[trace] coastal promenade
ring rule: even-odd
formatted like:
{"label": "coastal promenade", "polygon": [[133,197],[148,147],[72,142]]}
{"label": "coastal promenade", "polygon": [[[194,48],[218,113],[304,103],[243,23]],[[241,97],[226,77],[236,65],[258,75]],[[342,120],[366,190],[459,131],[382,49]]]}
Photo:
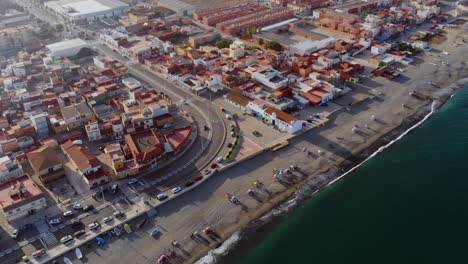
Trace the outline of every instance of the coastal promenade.
{"label": "coastal promenade", "polygon": [[[462,29],[447,29],[447,41],[439,45],[434,45],[434,53],[420,55],[414,64],[407,67],[400,82],[393,82],[378,78],[365,80],[362,84],[363,92],[373,95],[373,90],[377,90],[379,95],[330,116],[327,124],[289,141],[289,145],[274,152],[267,151],[255,156],[241,164],[216,174],[195,189],[159,207],[158,217],[150,224],[162,230],[162,235],[155,241],[149,234],[147,229],[134,231],[139,238],[132,241],[132,247],[140,250],[125,254],[110,250],[98,248],[87,253],[87,258],[95,263],[109,263],[119,261],[132,261],[132,263],[148,263],[153,262],[170,248],[171,241],[175,239],[180,242],[183,250],[177,251],[183,263],[193,263],[241,228],[247,226],[249,222],[262,216],[291,196],[306,180],[322,186],[340,174],[340,169],[349,167],[369,155],[369,149],[375,149],[375,144],[382,144],[386,139],[395,137],[404,129],[427,113],[431,104],[429,100],[421,100],[408,95],[414,91],[441,102],[454,92],[454,88],[446,88],[452,81],[465,77],[467,73],[465,64],[468,51],[466,45],[455,48],[452,44],[454,40],[463,36]],[[208,225],[212,226],[222,236],[222,240],[205,245],[190,239],[189,235]],[[282,184],[272,181],[272,170],[288,167],[292,163],[296,163],[302,169],[296,174],[296,179]],[[263,189],[256,190],[259,199],[254,199],[245,193],[256,179],[264,183]],[[226,192],[237,196],[243,206],[231,204],[225,197]],[[429,64],[435,58],[444,60],[449,63],[436,66]],[[314,154],[308,156],[301,150],[306,147]],[[114,241],[116,247],[126,241]],[[450,55],[443,55],[441,51],[448,51]],[[437,87],[427,84],[431,80]]]}

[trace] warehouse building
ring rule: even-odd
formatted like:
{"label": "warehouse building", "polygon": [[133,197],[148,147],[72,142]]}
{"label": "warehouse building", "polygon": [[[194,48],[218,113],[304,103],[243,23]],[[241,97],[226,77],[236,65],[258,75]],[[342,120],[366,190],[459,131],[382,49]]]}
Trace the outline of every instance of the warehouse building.
{"label": "warehouse building", "polygon": [[49,54],[53,57],[65,57],[74,56],[79,53],[81,49],[86,48],[88,47],[88,43],[87,43],[81,39],[77,38],[75,39],[67,40],[51,44],[46,46],[47,49]]}
{"label": "warehouse building", "polygon": [[130,9],[129,5],[118,0],[60,0],[54,1],[45,2],[45,6],[52,11],[63,17],[71,22],[76,23],[84,23],[101,18],[105,17],[122,16],[127,14]]}

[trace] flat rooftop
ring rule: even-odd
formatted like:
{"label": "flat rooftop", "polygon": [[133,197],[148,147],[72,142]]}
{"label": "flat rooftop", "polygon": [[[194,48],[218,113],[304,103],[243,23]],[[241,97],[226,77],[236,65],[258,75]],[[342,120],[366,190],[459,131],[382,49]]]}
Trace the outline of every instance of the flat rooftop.
{"label": "flat rooftop", "polygon": [[153,135],[152,130],[146,130],[145,133],[139,133],[131,134],[131,137],[136,146],[138,151],[141,152],[147,152],[152,150],[156,147],[155,146],[161,143],[159,139]]}
{"label": "flat rooftop", "polygon": [[320,31],[320,29],[311,25],[307,25],[299,27],[290,29],[295,30],[302,32],[308,36],[308,38],[300,34],[296,34],[295,32],[290,31],[286,32],[282,32],[275,28],[257,33],[254,35],[260,38],[270,41],[274,40],[278,42],[284,46],[292,46],[298,43],[303,42],[309,40],[320,40],[328,38],[330,36],[326,32]]}
{"label": "flat rooftop", "polygon": [[15,208],[24,204],[30,201],[43,197],[43,193],[40,188],[36,185],[29,175],[25,174],[18,177],[13,180],[13,181],[0,184],[0,207],[5,210],[9,210]]}
{"label": "flat rooftop", "polygon": [[60,0],[58,1],[53,1],[47,2],[44,4],[60,13],[66,14],[69,16],[82,16],[97,13],[107,12],[112,10],[116,8],[128,7],[128,5],[118,0]]}

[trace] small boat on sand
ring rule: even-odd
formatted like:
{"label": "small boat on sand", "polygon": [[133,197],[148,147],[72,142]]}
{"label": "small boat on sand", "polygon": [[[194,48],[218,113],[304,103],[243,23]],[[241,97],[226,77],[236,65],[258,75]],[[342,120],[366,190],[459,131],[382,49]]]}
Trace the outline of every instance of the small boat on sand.
{"label": "small boat on sand", "polygon": [[64,260],[63,258],[65,264],[72,264],[72,262],[69,258],[65,257],[64,256]]}
{"label": "small boat on sand", "polygon": [[83,257],[81,250],[78,248],[75,249],[75,254],[77,258],[78,259],[82,259]]}

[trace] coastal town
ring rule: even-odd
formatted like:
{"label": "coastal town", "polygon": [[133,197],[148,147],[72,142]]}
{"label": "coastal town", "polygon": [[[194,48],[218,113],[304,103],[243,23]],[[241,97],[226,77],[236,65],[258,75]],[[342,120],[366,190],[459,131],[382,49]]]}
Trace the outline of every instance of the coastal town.
{"label": "coastal town", "polygon": [[242,227],[263,217],[306,185],[309,196],[329,184],[375,149],[443,103],[457,90],[456,81],[468,77],[468,1],[414,0],[328,0],[205,1],[161,0],[157,1],[111,0],[18,0],[0,2],[0,129],[0,263],[210,263]]}

